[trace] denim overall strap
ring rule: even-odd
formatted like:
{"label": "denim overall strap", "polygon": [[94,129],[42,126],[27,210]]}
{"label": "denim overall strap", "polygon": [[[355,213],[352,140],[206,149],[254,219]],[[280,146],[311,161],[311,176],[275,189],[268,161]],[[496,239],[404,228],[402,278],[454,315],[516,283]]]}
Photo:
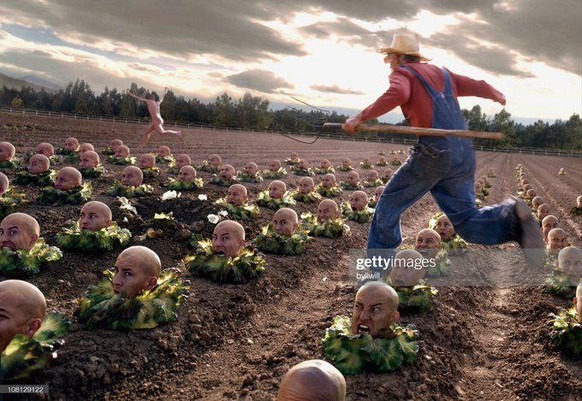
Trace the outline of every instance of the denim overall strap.
{"label": "denim overall strap", "polygon": [[441,70],[444,76],[445,82],[444,91],[441,93],[429,85],[423,77],[411,68],[405,65],[400,66],[417,77],[433,101],[433,119],[432,128],[447,129],[458,129],[463,130],[467,129],[466,123],[461,111],[458,103],[453,94],[452,89],[451,77],[446,69],[442,68]]}

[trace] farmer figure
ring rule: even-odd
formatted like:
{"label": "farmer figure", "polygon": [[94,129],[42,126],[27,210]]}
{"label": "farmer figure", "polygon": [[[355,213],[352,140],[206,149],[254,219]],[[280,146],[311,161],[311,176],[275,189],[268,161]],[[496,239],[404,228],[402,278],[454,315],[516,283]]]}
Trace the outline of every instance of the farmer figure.
{"label": "farmer figure", "polygon": [[128,91],[128,94],[132,97],[136,99],[147,103],[149,114],[150,112],[151,125],[147,129],[141,144],[142,147],[148,142],[152,134],[156,131],[162,136],[167,135],[174,135],[183,140],[183,134],[181,130],[176,131],[170,130],[165,130],[163,126],[164,121],[161,116],[160,111],[160,106],[169,88],[165,87],[163,96],[157,101],[155,100],[154,95],[151,94],[144,98],[139,97]]}
{"label": "farmer figure", "polygon": [[[394,249],[401,243],[400,215],[430,190],[441,210],[448,216],[458,233],[467,241],[487,245],[493,245],[515,240],[526,250],[527,261],[536,266],[543,266],[543,241],[540,229],[524,201],[515,198],[506,200],[500,204],[479,209],[475,209],[474,177],[476,166],[472,140],[467,138],[422,136],[414,147],[411,157],[401,166],[388,183],[378,203],[368,238],[368,251]],[[377,50],[385,54],[384,63],[389,63],[392,70],[389,89],[372,104],[358,114],[347,119],[342,129],[354,135],[359,124],[368,120],[376,118],[400,106],[409,124],[414,127],[460,130],[468,129],[457,100],[457,96],[476,96],[490,99],[505,106],[506,100],[503,94],[485,82],[472,79],[420,61],[429,61],[419,53],[419,42],[416,34],[404,32],[394,34],[391,47]]]}

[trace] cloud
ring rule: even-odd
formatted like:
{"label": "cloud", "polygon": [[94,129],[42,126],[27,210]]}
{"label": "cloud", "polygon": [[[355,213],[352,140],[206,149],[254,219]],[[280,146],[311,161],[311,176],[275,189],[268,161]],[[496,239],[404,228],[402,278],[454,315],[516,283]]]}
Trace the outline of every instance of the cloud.
{"label": "cloud", "polygon": [[340,88],[339,86],[335,85],[325,86],[327,85],[312,85],[311,88],[317,91],[327,93],[345,94],[354,95],[362,95],[365,93],[363,92],[354,90],[347,88]]}
{"label": "cloud", "polygon": [[247,71],[226,77],[226,81],[236,86],[243,88],[251,89],[266,93],[275,93],[277,89],[286,88],[293,89],[294,85],[277,76],[273,72],[257,69]]}

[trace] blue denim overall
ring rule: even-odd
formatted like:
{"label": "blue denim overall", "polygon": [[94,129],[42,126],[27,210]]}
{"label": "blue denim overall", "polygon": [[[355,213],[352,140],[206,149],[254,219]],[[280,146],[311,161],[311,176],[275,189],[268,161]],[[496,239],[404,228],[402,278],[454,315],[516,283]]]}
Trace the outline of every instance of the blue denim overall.
{"label": "blue denim overall", "polygon": [[[476,161],[471,139],[448,137],[422,136],[411,151],[411,156],[395,173],[387,185],[378,202],[368,237],[368,250],[394,250],[401,242],[400,215],[429,191],[443,212],[448,216],[456,231],[462,238],[470,242],[487,245],[499,244],[516,239],[514,228],[517,221],[514,211],[515,203],[511,198],[501,204],[475,209],[474,175],[476,168]],[[417,73],[406,66],[401,66],[418,78],[433,100],[433,128],[466,130],[466,123],[452,91],[451,78],[446,70],[442,69],[445,80],[444,92],[440,93],[433,88]]]}

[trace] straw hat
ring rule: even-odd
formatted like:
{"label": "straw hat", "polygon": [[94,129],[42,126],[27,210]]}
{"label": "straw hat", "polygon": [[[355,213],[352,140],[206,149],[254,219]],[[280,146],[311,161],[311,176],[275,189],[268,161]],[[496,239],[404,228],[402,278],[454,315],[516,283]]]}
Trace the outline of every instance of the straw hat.
{"label": "straw hat", "polygon": [[422,61],[428,61],[431,60],[421,55],[419,51],[419,44],[418,35],[413,33],[405,32],[395,33],[393,37],[392,43],[390,47],[378,49],[377,52],[387,54],[412,55],[410,56],[420,57]]}

